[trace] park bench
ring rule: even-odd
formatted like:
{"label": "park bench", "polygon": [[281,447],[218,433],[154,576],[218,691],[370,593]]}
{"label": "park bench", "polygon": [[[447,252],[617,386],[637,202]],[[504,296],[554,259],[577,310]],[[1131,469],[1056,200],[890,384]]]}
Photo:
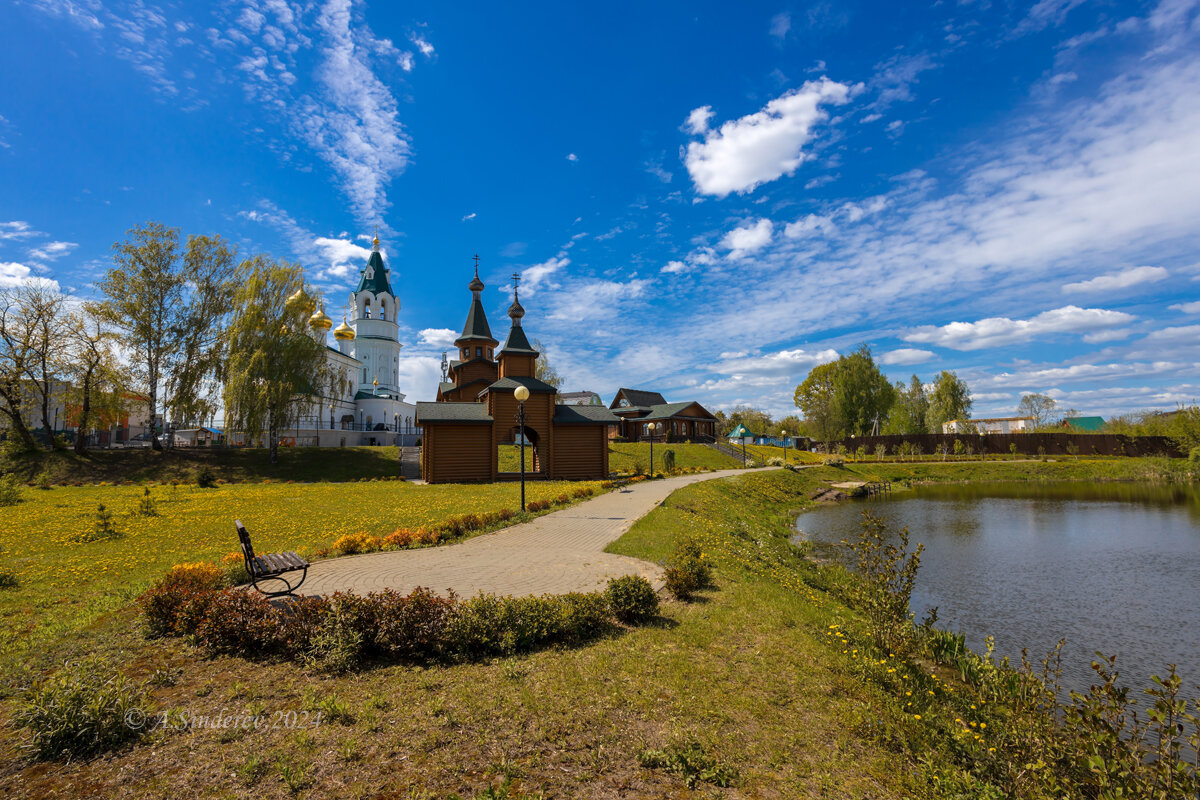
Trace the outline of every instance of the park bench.
{"label": "park bench", "polygon": [[[295,552],[285,552],[256,556],[248,532],[240,520],[234,520],[252,586],[267,597],[292,596],[304,581],[310,564]],[[259,581],[275,581],[283,584],[287,588],[277,591],[269,591],[259,585]],[[300,571],[299,580],[293,585],[284,575]]]}

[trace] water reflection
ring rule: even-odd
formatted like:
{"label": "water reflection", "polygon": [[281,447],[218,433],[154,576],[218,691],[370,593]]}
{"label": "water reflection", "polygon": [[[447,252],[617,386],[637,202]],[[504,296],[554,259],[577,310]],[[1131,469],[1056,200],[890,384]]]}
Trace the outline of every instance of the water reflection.
{"label": "water reflection", "polygon": [[[1192,486],[1088,483],[1015,483],[922,487],[869,503],[895,527],[909,526],[913,542],[924,542],[926,549],[913,598],[913,609],[919,619],[930,606],[938,606],[941,626],[965,632],[971,647],[982,651],[984,636],[995,635],[998,652],[1018,657],[1023,646],[1038,657],[1065,636],[1064,683],[1071,688],[1085,688],[1093,682],[1089,665],[1095,650],[1119,655],[1118,665],[1131,686],[1149,685],[1149,676],[1176,662],[1187,686],[1200,683],[1200,632],[1194,613],[1200,602],[1200,493]],[[803,536],[819,543],[836,543],[855,534],[867,502],[851,502],[811,510],[797,520]]]}

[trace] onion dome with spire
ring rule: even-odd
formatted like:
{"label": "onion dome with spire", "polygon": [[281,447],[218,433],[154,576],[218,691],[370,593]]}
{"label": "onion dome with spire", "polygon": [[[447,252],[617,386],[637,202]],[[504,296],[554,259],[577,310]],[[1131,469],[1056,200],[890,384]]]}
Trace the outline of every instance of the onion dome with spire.
{"label": "onion dome with spire", "polygon": [[335,339],[339,340],[350,341],[355,339],[355,331],[352,327],[348,325],[345,317],[343,317],[343,322],[333,330]]}
{"label": "onion dome with spire", "polygon": [[322,305],[309,319],[309,324],[312,329],[323,333],[329,331],[332,326],[332,321],[325,313]]}
{"label": "onion dome with spire", "polygon": [[521,325],[521,321],[526,311],[519,302],[517,292],[514,288],[514,300],[508,310],[508,315],[512,321],[512,326],[501,352],[514,353],[537,354],[536,350],[531,345]]}

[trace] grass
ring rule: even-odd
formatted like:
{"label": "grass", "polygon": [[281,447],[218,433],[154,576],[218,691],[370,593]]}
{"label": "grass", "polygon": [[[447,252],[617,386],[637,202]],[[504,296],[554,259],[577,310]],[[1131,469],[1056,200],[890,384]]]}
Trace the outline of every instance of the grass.
{"label": "grass", "polygon": [[[239,549],[232,521],[240,518],[246,525],[259,552],[292,550],[305,554],[329,545],[342,534],[363,532],[380,536],[401,527],[414,528],[443,520],[451,515],[519,508],[519,489],[512,484],[419,486],[403,482],[374,482],[300,484],[282,483],[229,484],[206,490],[192,485],[157,485],[150,488],[158,514],[142,517],[137,511],[145,486],[90,486],[24,490],[21,504],[0,509],[0,568],[13,574],[19,586],[0,590],[0,661],[19,660],[54,639],[70,637],[104,615],[122,607],[174,564],[216,560]],[[120,538],[83,543],[72,540],[93,528],[101,503],[110,511]],[[527,485],[528,500],[547,500],[584,485],[599,489],[598,483],[538,482]]]}
{"label": "grass", "polygon": [[216,449],[198,448],[175,448],[155,453],[151,448],[95,450],[78,457],[71,451],[39,451],[3,461],[0,465],[0,473],[11,472],[24,482],[33,482],[44,477],[52,483],[89,483],[135,481],[195,481],[197,473],[204,467],[210,467],[217,477],[233,483],[265,478],[281,481],[289,480],[311,482],[326,480],[335,482],[386,477],[399,474],[398,453],[396,446],[376,447],[317,448],[280,448],[278,465],[269,464],[269,452],[263,448]]}
{"label": "grass", "polygon": [[[288,664],[204,656],[181,641],[145,641],[135,631],[133,611],[126,605],[75,636],[74,648],[107,658],[149,688],[154,709],[201,714],[257,712],[268,724],[236,735],[217,729],[154,733],[136,746],[96,761],[45,767],[22,760],[15,735],[0,741],[0,794],[66,795],[82,786],[97,795],[284,798],[289,796],[504,797],[729,797],[932,798],[953,796],[930,777],[946,767],[939,750],[919,759],[896,742],[922,737],[924,723],[865,673],[843,638],[862,626],[856,614],[822,589],[824,574],[788,543],[796,514],[816,485],[846,479],[941,481],[1145,478],[1162,467],[1144,459],[1122,464],[1078,462],[995,464],[872,464],[749,473],[679,489],[608,549],[655,562],[667,558],[680,537],[696,537],[715,566],[717,587],[690,604],[664,603],[657,624],[627,630],[582,648],[550,650],[491,662],[422,668],[386,666],[339,678],[320,677]],[[301,730],[269,724],[281,715],[310,708],[339,708],[338,720]],[[0,702],[0,725],[11,717],[11,701]],[[395,485],[368,484],[366,490],[391,491]],[[323,487],[286,487],[306,492]]]}
{"label": "grass", "polygon": [[[729,469],[741,467],[740,459],[736,460],[708,446],[688,443],[654,444],[655,469],[659,471],[663,470],[663,452],[672,449],[675,453],[675,466],[681,468]],[[648,470],[650,461],[650,443],[612,443],[609,447],[609,468],[611,472],[631,473],[638,462],[644,470]],[[520,468],[520,447],[507,445],[499,448],[498,467],[501,472],[518,472]],[[532,470],[532,454],[527,447],[525,455],[526,471]]]}
{"label": "grass", "polygon": [[[784,449],[776,446],[747,444],[745,448],[747,459],[756,461],[760,464],[766,464],[772,459],[783,459],[785,463],[803,465],[821,463],[822,456],[804,450],[793,448]],[[736,450],[741,451],[741,443],[730,443]],[[738,460],[740,464],[740,455]]]}

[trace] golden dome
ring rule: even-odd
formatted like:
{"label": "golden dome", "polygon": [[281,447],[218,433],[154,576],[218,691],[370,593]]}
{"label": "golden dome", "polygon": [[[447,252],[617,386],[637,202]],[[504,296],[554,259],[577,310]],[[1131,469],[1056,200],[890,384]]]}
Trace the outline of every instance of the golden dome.
{"label": "golden dome", "polygon": [[345,317],[343,317],[343,321],[333,332],[336,339],[349,341],[355,339],[355,331],[347,323]]}
{"label": "golden dome", "polygon": [[303,286],[288,298],[287,305],[291,306],[295,305],[306,314],[312,314],[316,311],[317,307],[316,301],[306,292]]}
{"label": "golden dome", "polygon": [[327,332],[332,326],[332,320],[324,313],[323,306],[311,315],[309,322],[310,327],[323,332]]}

